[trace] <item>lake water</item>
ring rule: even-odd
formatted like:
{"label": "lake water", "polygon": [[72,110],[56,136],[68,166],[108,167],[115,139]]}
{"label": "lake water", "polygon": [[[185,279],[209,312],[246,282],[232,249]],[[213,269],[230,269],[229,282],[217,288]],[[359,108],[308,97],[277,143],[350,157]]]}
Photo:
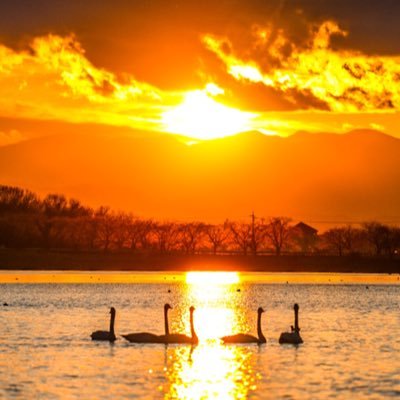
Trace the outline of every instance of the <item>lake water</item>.
{"label": "lake water", "polygon": [[[4,272],[0,274],[0,282],[17,282],[0,284],[0,303],[7,302],[9,307],[0,306],[0,399],[216,399],[324,399],[328,398],[349,399],[360,398],[383,399],[400,397],[400,288],[397,276],[356,275],[352,276],[308,274],[304,275],[256,274],[250,277],[233,274],[210,275],[87,273],[79,274]],[[170,312],[171,331],[189,333],[188,306],[196,306],[194,321],[200,343],[194,347],[186,345],[134,345],[120,338],[113,344],[91,341],[90,332],[99,329],[108,329],[110,305],[116,308],[116,335],[143,330],[163,334],[163,305],[168,302],[174,307]],[[217,338],[223,335],[240,332],[256,333],[256,310],[261,305],[264,309],[262,327],[267,340],[267,345],[223,345]],[[297,347],[278,344],[279,335],[293,324],[293,305],[296,301],[300,306],[300,326],[304,344]],[[31,282],[101,282],[97,283],[22,283]]]}

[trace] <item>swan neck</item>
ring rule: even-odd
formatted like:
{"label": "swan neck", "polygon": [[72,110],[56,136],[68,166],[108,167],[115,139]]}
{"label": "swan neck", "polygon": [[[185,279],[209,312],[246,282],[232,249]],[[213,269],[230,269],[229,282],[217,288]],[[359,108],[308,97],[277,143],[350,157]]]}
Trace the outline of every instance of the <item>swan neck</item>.
{"label": "swan neck", "polygon": [[266,340],[262,332],[261,323],[261,319],[262,313],[258,313],[257,326],[257,331],[258,337],[260,342],[265,342]]}
{"label": "swan neck", "polygon": [[169,335],[169,331],[168,314],[168,310],[166,307],[164,310],[164,317],[165,331],[165,335]]}
{"label": "swan neck", "polygon": [[115,318],[115,314],[111,314],[110,323],[110,334],[114,335],[114,326]]}
{"label": "swan neck", "polygon": [[193,313],[191,310],[190,315],[190,323],[191,335],[192,339],[197,340],[197,336],[194,328]]}
{"label": "swan neck", "polygon": [[294,329],[297,332],[299,332],[300,328],[299,330],[298,315],[298,309],[295,309],[295,314]]}

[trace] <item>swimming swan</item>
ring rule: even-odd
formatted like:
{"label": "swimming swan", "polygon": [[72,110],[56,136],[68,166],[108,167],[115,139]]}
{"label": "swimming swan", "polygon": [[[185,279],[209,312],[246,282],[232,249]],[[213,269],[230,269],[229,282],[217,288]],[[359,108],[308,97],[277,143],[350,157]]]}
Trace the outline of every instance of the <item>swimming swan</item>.
{"label": "swimming swan", "polygon": [[[160,339],[161,336],[152,333],[144,332],[140,332],[138,333],[131,333],[126,335],[122,335],[125,339],[132,343],[163,343]],[[168,304],[164,304],[164,319],[165,331],[165,335],[168,335],[169,333],[168,314],[168,310],[173,308]]]}
{"label": "swimming swan", "polygon": [[227,336],[222,337],[221,340],[225,343],[255,343],[262,344],[266,343],[266,339],[263,334],[262,332],[261,325],[261,316],[264,311],[260,306],[257,311],[258,315],[257,322],[257,331],[258,337],[253,336],[248,334],[244,334],[240,333],[235,335]]}
{"label": "swimming swan", "polygon": [[190,310],[190,322],[191,336],[189,336],[182,334],[177,334],[173,333],[171,334],[161,335],[159,338],[161,343],[170,344],[197,344],[198,342],[198,338],[195,331],[194,327],[193,316],[195,309],[192,305],[189,310]]}
{"label": "swimming swan", "polygon": [[116,338],[114,331],[114,324],[116,313],[115,307],[111,307],[110,312],[111,316],[110,317],[110,330],[108,331],[101,331],[101,330],[93,332],[91,335],[91,339],[94,340],[115,342]]}
{"label": "swimming swan", "polygon": [[300,335],[300,330],[298,322],[298,314],[299,308],[298,303],[294,304],[294,310],[295,316],[294,329],[292,325],[291,328],[291,332],[285,332],[281,333],[279,340],[280,345],[281,344],[299,344],[303,343],[303,341]]}

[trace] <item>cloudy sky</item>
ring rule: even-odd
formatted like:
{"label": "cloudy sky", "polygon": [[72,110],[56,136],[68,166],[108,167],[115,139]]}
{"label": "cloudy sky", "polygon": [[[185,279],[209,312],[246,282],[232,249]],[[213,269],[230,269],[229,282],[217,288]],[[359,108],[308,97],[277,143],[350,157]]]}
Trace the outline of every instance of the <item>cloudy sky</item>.
{"label": "cloudy sky", "polygon": [[27,134],[9,121],[53,120],[69,123],[96,123],[179,133],[200,138],[212,138],[246,130],[257,129],[268,134],[288,135],[300,130],[340,133],[359,128],[377,129],[400,138],[400,105],[400,2],[395,0],[319,0],[187,1],[147,0],[137,1],[119,0],[107,1],[15,0],[0,3],[0,144],[7,144],[26,138]]}

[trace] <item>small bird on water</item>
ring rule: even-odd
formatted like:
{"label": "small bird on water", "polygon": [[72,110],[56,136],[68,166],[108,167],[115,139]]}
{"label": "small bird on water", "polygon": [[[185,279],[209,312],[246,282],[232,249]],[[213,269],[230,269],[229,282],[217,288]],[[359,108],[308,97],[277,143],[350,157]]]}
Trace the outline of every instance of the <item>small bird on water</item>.
{"label": "small bird on water", "polygon": [[295,317],[294,326],[295,327],[291,326],[291,332],[285,332],[281,333],[279,340],[280,345],[281,344],[292,344],[297,345],[303,343],[303,341],[300,335],[300,328],[298,322],[298,317],[299,307],[297,303],[293,306]]}
{"label": "small bird on water", "polygon": [[116,311],[114,307],[111,307],[110,312],[110,326],[109,331],[101,331],[103,330],[96,331],[91,334],[91,338],[92,340],[101,341],[106,341],[113,342],[117,339],[116,338],[114,330],[114,325],[115,321]]}

